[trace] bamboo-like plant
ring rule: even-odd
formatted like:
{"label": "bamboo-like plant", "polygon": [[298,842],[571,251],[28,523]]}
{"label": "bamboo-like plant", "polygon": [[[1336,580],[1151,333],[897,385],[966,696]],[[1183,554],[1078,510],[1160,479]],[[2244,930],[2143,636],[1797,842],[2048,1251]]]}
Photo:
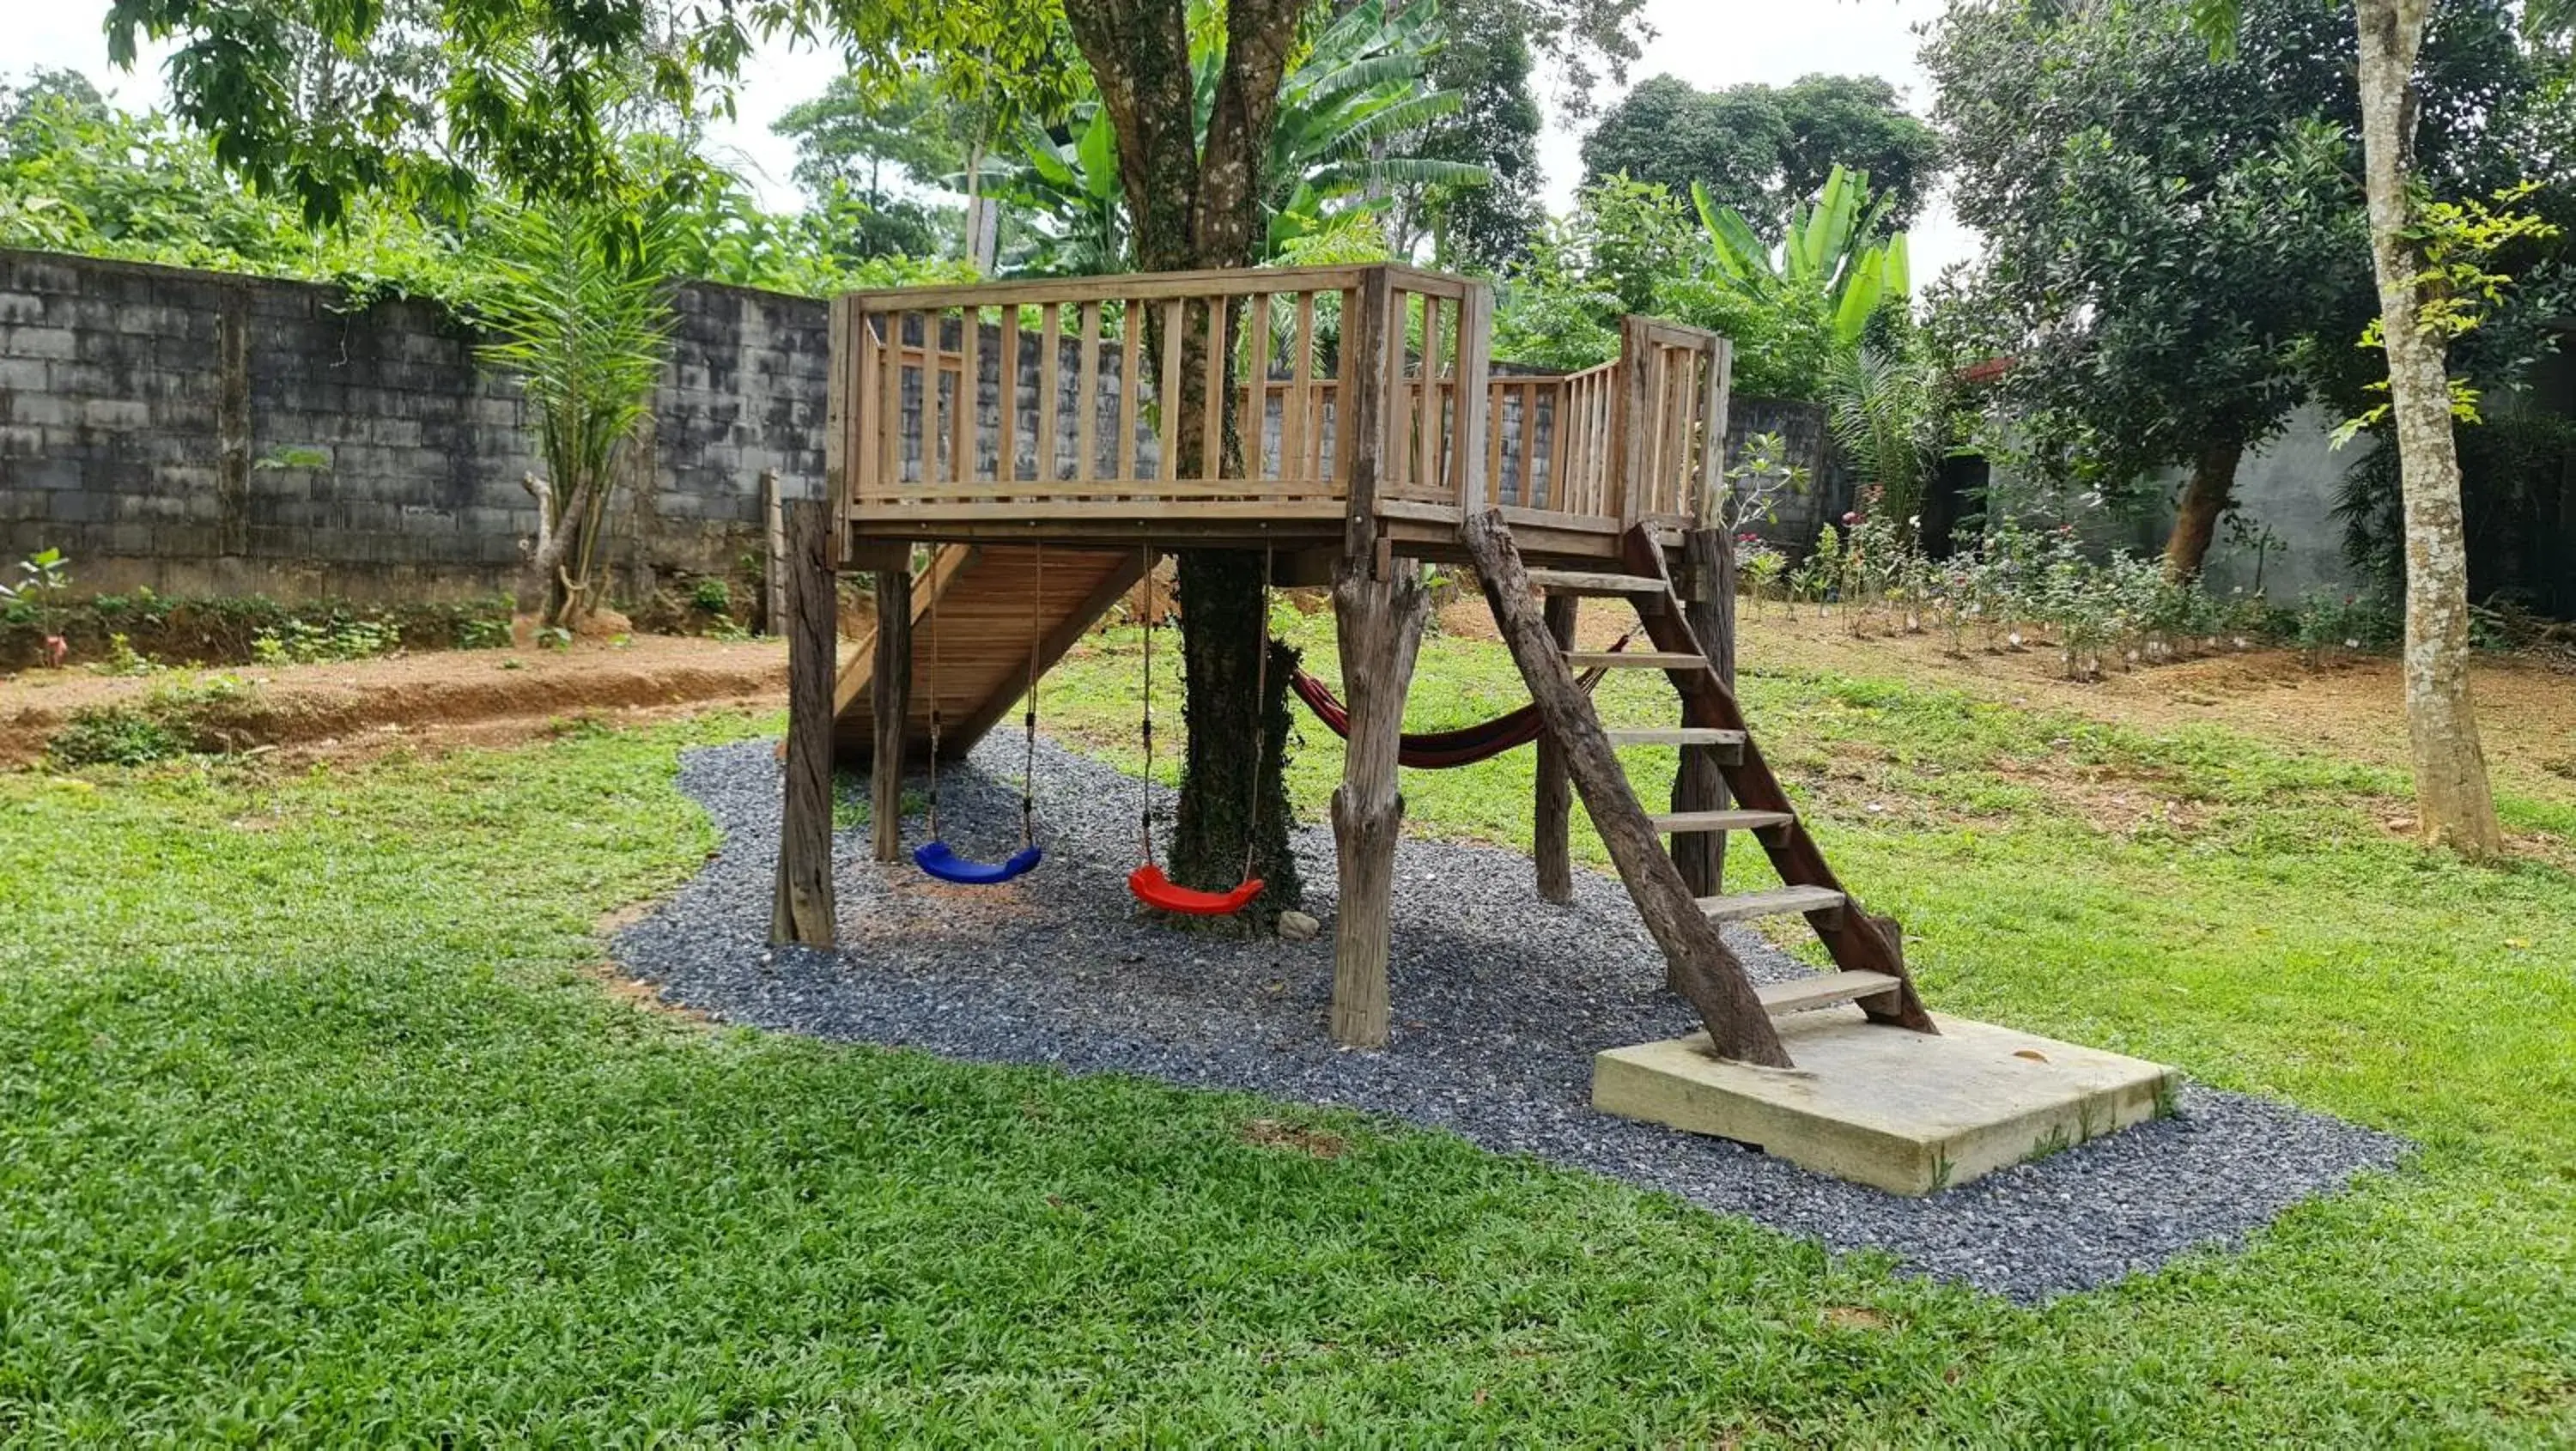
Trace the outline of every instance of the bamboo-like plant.
{"label": "bamboo-like plant", "polygon": [[671,285],[663,262],[670,234],[665,212],[640,219],[550,200],[531,203],[514,211],[498,231],[490,281],[474,311],[495,340],[481,349],[483,361],[516,374],[533,413],[546,477],[526,481],[539,506],[539,527],[522,572],[518,608],[549,625],[570,627],[597,605],[603,523],[622,467],[637,444],[669,352],[672,326]]}

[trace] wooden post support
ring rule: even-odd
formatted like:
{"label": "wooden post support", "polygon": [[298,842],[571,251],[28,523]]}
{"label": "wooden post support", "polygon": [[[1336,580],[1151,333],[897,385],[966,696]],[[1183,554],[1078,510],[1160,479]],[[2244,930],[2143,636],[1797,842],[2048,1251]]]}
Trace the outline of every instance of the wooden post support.
{"label": "wooden post support", "polygon": [[874,739],[871,760],[871,817],[873,857],[880,862],[899,861],[901,854],[901,809],[906,730],[909,722],[913,651],[914,580],[908,565],[878,568],[874,576],[876,627],[870,685]]}
{"label": "wooden post support", "polygon": [[777,470],[762,470],[759,479],[764,502],[766,557],[764,579],[763,622],[765,632],[774,637],[784,637],[788,629],[786,544],[783,500]]}
{"label": "wooden post support", "polygon": [[[1563,744],[1552,731],[1543,730],[1536,745],[1536,779],[1534,825],[1534,850],[1537,895],[1544,901],[1561,904],[1571,902],[1573,891],[1570,840],[1571,785],[1568,777]],[[1561,650],[1574,644],[1579,598],[1570,594],[1547,597],[1542,614],[1550,636]]]}
{"label": "wooden post support", "polygon": [[[1499,510],[1470,516],[1460,530],[1504,639],[1541,713],[1562,739],[1569,775],[1645,924],[1667,956],[1677,987],[1697,1009],[1719,1056],[1763,1066],[1790,1067],[1790,1059],[1745,970],[1686,887],[1627,780],[1592,707],[1543,622],[1516,544]],[[1645,615],[1650,622],[1672,613],[1664,610]]]}
{"label": "wooden post support", "polygon": [[801,500],[788,511],[788,556],[791,566],[790,693],[783,813],[770,934],[771,941],[830,948],[835,942],[832,824],[833,689],[836,664],[837,611],[832,542],[825,504]]}
{"label": "wooden post support", "polygon": [[1367,554],[1346,560],[1333,588],[1342,679],[1350,708],[1344,777],[1330,802],[1337,847],[1339,898],[1335,932],[1335,983],[1331,1006],[1331,1036],[1346,1046],[1380,1047],[1387,1039],[1390,1013],[1388,982],[1394,861],[1404,811],[1397,770],[1403,709],[1429,600],[1417,563],[1401,560],[1389,578],[1374,577]]}
{"label": "wooden post support", "polygon": [[1383,267],[1369,271],[1345,323],[1344,356],[1355,359],[1344,416],[1351,464],[1344,553],[1336,571],[1334,594],[1343,682],[1351,713],[1343,781],[1331,798],[1339,887],[1330,1031],[1336,1042],[1355,1047],[1382,1047],[1388,1035],[1393,855],[1403,815],[1397,768],[1402,709],[1428,604],[1418,567],[1395,568],[1381,561],[1374,499],[1388,445],[1386,344],[1396,320],[1391,276]]}
{"label": "wooden post support", "polygon": [[[1722,682],[1731,692],[1736,679],[1734,551],[1722,528],[1694,528],[1683,535],[1689,590],[1684,599],[1685,620]],[[1730,795],[1715,747],[1683,747],[1672,793],[1672,808],[1676,813],[1721,810],[1729,805]],[[1681,833],[1672,837],[1673,860],[1695,895],[1704,897],[1722,894],[1726,836],[1722,833]]]}

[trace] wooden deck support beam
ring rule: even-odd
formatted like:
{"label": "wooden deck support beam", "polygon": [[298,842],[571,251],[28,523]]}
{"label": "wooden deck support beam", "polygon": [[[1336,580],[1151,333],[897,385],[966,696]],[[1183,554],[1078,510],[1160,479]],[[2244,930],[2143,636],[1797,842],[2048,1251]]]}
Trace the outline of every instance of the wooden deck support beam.
{"label": "wooden deck support beam", "polygon": [[872,849],[876,861],[895,862],[901,857],[901,796],[913,661],[914,580],[908,562],[902,567],[881,567],[873,574],[876,623],[869,688],[874,740],[870,764]]}
{"label": "wooden deck support beam", "polygon": [[789,569],[789,723],[784,765],[784,809],[775,880],[770,941],[824,947],[835,945],[836,921],[832,841],[832,783],[833,683],[836,665],[837,611],[833,546],[827,505],[801,500],[786,509],[786,553]]}
{"label": "wooden deck support beam", "polygon": [[[1570,834],[1571,786],[1566,767],[1563,743],[1552,730],[1543,730],[1537,743],[1534,815],[1534,855],[1537,895],[1546,902],[1562,904],[1571,902],[1573,894]],[[1561,650],[1574,644],[1580,599],[1571,595],[1552,595],[1544,601],[1543,617],[1551,638]]]}
{"label": "wooden deck support beam", "polygon": [[[1722,683],[1732,692],[1736,680],[1734,548],[1722,529],[1700,528],[1685,532],[1683,549],[1686,567],[1685,620]],[[1731,798],[1717,749],[1703,746],[1682,747],[1671,799],[1675,813],[1723,810]],[[1699,897],[1722,895],[1726,840],[1724,833],[1686,833],[1673,837],[1671,852],[1686,885]]]}
{"label": "wooden deck support beam", "polygon": [[1343,342],[1346,355],[1361,359],[1347,402],[1351,469],[1344,551],[1333,586],[1342,677],[1350,714],[1343,780],[1331,798],[1339,889],[1329,1030],[1337,1043],[1355,1047],[1382,1047],[1388,1035],[1393,862],[1403,811],[1398,775],[1401,717],[1428,604],[1418,565],[1382,560],[1374,504],[1388,443],[1385,372],[1373,362],[1382,357],[1395,320],[1392,281],[1385,269],[1373,269],[1358,292]]}

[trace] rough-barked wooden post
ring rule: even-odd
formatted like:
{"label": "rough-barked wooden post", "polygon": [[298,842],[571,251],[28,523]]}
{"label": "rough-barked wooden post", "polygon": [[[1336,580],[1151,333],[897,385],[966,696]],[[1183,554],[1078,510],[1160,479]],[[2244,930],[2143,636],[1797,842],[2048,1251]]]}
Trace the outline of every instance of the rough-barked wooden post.
{"label": "rough-barked wooden post", "polygon": [[1336,569],[1334,595],[1343,683],[1350,714],[1343,780],[1331,798],[1339,886],[1330,1030],[1337,1043],[1374,1048],[1386,1042],[1390,1017],[1388,985],[1394,852],[1403,818],[1397,767],[1402,710],[1427,605],[1418,567],[1408,560],[1396,567],[1380,559],[1374,496],[1387,447],[1385,343],[1396,323],[1391,275],[1381,267],[1367,273],[1341,345],[1358,361],[1342,419],[1353,432],[1344,554]]}
{"label": "rough-barked wooden post", "polygon": [[905,760],[905,736],[909,718],[913,652],[914,581],[909,566],[886,566],[874,571],[875,630],[872,669],[869,685],[874,739],[871,757],[871,816],[873,857],[880,862],[897,861],[901,854],[901,794]]}
{"label": "rough-barked wooden post", "polygon": [[[1685,532],[1684,549],[1688,588],[1684,596],[1684,613],[1692,632],[1723,683],[1732,691],[1736,675],[1734,603],[1734,551],[1723,530],[1703,528]],[[1723,810],[1731,800],[1716,747],[1684,746],[1681,751],[1672,794],[1672,809],[1677,813]],[[1700,897],[1721,895],[1723,887],[1726,835],[1712,832],[1675,834],[1671,852],[1686,884]]]}
{"label": "rough-barked wooden post", "polygon": [[784,766],[784,805],[770,934],[771,942],[823,947],[834,946],[836,913],[832,856],[832,786],[833,682],[836,665],[837,610],[832,535],[826,504],[801,500],[788,507],[786,526],[789,567],[789,724]]}
{"label": "rough-barked wooden post", "polygon": [[1469,516],[1461,531],[1500,630],[1543,716],[1563,740],[1568,773],[1646,925],[1667,957],[1678,989],[1697,1008],[1718,1055],[1771,1068],[1792,1064],[1745,971],[1688,890],[1623,773],[1596,715],[1547,628],[1517,547],[1499,510]]}
{"label": "rough-barked wooden post", "polygon": [[[1552,731],[1543,729],[1537,743],[1534,818],[1534,855],[1537,895],[1546,902],[1569,903],[1573,895],[1570,837],[1571,788],[1564,757],[1564,747]],[[1561,650],[1574,644],[1579,596],[1556,595],[1546,598],[1543,615],[1550,637]]]}
{"label": "rough-barked wooden post", "polygon": [[[1725,468],[1731,397],[1731,342],[1717,337],[1708,343],[1701,448],[1689,506],[1696,525],[1685,534],[1683,547],[1690,588],[1684,598],[1684,618],[1730,694],[1736,684],[1736,559],[1733,541],[1726,530],[1725,498],[1731,486]],[[1682,748],[1673,793],[1675,812],[1723,810],[1731,798],[1717,748],[1693,746]],[[1691,890],[1702,897],[1722,895],[1727,838],[1722,832],[1676,835],[1673,845],[1675,860]]]}

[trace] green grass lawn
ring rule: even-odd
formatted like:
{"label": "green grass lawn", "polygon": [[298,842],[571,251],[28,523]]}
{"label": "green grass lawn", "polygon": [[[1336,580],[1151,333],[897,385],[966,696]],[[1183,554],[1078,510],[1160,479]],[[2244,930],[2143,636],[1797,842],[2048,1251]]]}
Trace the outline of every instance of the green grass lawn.
{"label": "green grass lawn", "polygon": [[[1243,1098],[693,1027],[613,1000],[592,978],[598,917],[684,880],[713,838],[671,783],[677,749],[775,727],[735,718],[284,778],[215,766],[0,786],[0,1434],[10,1440],[710,1442],[1579,1442],[1634,1444],[2562,1444],[2576,1434],[2575,879],[2548,865],[2472,869],[2415,850],[2379,826],[2399,781],[2210,731],[2148,737],[1879,681],[1757,676],[1747,704],[1845,877],[1905,922],[1933,1005],[2119,1048],[2417,1138],[2410,1167],[2294,1212],[2250,1245],[2030,1311],[1635,1192],[1424,1133]],[[1524,752],[1483,769],[1406,780],[1416,829],[1511,842],[1527,834]],[[1104,743],[1132,732],[1133,640],[1112,638],[1069,661],[1046,695],[1057,728]],[[1428,645],[1415,725],[1453,724],[1518,702],[1518,686],[1492,646]],[[1259,1117],[1319,1125],[1349,1144],[1326,1158],[1246,1137]],[[1339,769],[1330,738],[1311,725],[1292,780],[1312,813]],[[2566,801],[2507,802],[2519,831],[2576,836]],[[1615,682],[1609,713],[1647,723],[1668,710],[1648,682]]]}

